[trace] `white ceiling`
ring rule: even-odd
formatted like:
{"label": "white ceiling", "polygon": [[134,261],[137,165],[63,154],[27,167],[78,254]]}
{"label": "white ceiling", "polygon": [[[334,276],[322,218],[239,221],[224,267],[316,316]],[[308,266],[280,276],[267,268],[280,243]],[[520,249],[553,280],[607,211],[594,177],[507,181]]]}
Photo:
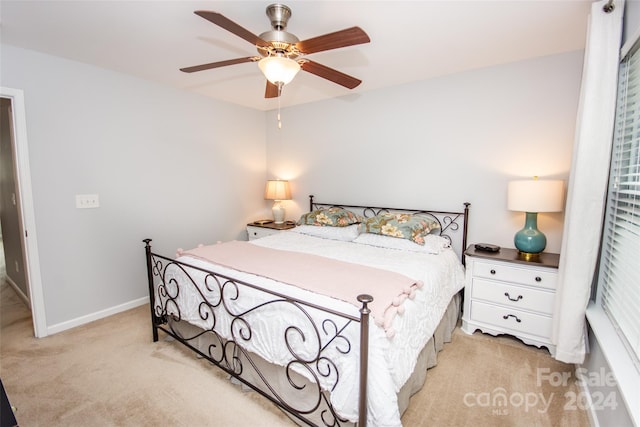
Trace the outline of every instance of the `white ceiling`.
{"label": "white ceiling", "polygon": [[[584,49],[587,19],[591,4],[590,0],[549,0],[343,1],[284,0],[293,11],[287,30],[302,40],[358,25],[370,36],[372,43],[312,54],[308,58],[363,80],[362,84],[352,91],[306,72],[300,72],[292,82],[284,88],[280,102],[283,107],[347,95],[499,64]],[[170,1],[139,0],[11,1],[1,0],[0,5],[1,42],[70,59],[125,73],[210,97],[261,110],[278,108],[278,99],[264,100],[265,80],[255,63],[246,63],[190,74],[180,72],[178,68],[211,62],[256,55],[256,50],[246,41],[194,14],[194,10],[209,10],[218,12],[257,35],[271,28],[264,9],[273,1]]]}

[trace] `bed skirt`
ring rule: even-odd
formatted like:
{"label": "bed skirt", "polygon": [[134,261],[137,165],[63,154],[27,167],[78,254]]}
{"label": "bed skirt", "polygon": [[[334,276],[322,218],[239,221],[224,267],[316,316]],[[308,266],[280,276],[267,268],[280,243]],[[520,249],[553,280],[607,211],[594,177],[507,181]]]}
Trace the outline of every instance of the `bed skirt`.
{"label": "bed skirt", "polygon": [[398,394],[398,403],[401,416],[409,405],[409,401],[411,396],[421,390],[425,383],[428,369],[436,366],[437,362],[437,353],[443,349],[445,343],[451,342],[453,332],[460,318],[461,310],[462,293],[458,292],[452,299],[434,333],[419,355],[415,368],[411,376],[403,386]]}
{"label": "bed skirt", "polygon": [[[296,411],[319,425],[326,425],[334,422],[323,422],[321,410],[310,410],[315,406],[317,399],[317,391],[310,393],[305,393],[298,387],[292,387],[292,382],[298,386],[303,385],[302,389],[314,389],[317,387],[304,377],[293,373],[293,378],[288,378],[283,372],[283,368],[272,364],[252,353],[250,361],[243,357],[243,353],[238,353],[238,364],[255,365],[256,369],[246,369],[242,377],[267,394],[274,403],[287,405],[286,402],[296,402],[296,407],[284,412],[295,422],[300,425],[308,424],[295,416]],[[451,300],[444,315],[431,338],[420,353],[413,372],[398,394],[398,408],[401,416],[409,405],[411,396],[417,392],[425,385],[427,370],[437,365],[437,353],[443,349],[444,344],[451,341],[453,331],[460,317],[462,293],[458,292]],[[184,338],[197,336],[196,340],[190,339],[191,344],[204,354],[208,354],[211,350],[211,346],[219,342],[213,340],[199,328],[185,321],[177,321],[170,319],[169,325],[176,335]],[[356,424],[338,420],[335,425],[352,426]],[[253,371],[261,373],[253,376]],[[246,391],[252,389],[245,386]],[[231,377],[234,382],[239,382]]]}

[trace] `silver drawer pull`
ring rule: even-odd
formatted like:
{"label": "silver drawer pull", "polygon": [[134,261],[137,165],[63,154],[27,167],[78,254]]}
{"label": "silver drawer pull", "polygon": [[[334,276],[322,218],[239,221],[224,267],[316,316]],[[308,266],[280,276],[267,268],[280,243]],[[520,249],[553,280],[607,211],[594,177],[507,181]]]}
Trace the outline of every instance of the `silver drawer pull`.
{"label": "silver drawer pull", "polygon": [[516,316],[512,314],[508,314],[510,315],[505,315],[504,314],[503,319],[507,320],[510,316],[511,317],[515,318],[516,322],[520,323],[521,321],[521,319],[520,319]]}
{"label": "silver drawer pull", "polygon": [[516,302],[522,299],[523,297],[522,295],[518,295],[517,299],[516,297],[515,299],[510,296],[508,292],[504,292],[506,293],[504,295],[511,301],[512,301]]}

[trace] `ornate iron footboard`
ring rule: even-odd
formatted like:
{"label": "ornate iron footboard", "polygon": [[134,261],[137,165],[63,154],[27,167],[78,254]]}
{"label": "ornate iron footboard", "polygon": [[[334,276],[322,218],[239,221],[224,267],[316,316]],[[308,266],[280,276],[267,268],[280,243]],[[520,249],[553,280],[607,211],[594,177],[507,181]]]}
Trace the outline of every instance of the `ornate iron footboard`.
{"label": "ornate iron footboard", "polygon": [[[335,360],[335,356],[358,352],[359,366],[358,426],[367,426],[367,390],[370,304],[374,299],[369,295],[359,295],[358,300],[361,304],[359,317],[339,312],[153,253],[151,249],[151,239],[144,239],[145,244],[153,338],[154,342],[158,340],[158,330],[163,331],[262,395],[299,420],[310,425],[318,425],[309,417],[317,413],[324,426],[339,426],[349,421],[339,417],[328,396],[342,378]],[[287,360],[280,369],[291,392],[286,396],[273,383],[273,374],[262,369],[264,360],[247,349],[252,341],[260,339],[252,325],[264,308],[276,305],[286,315],[290,323],[280,331],[283,348],[287,349]],[[464,251],[466,247],[469,203],[464,203],[464,212],[431,211],[321,203],[315,202],[314,196],[310,196],[310,211],[325,207],[340,206],[368,218],[383,212],[425,213],[434,217],[441,225],[441,236],[447,239],[464,264]],[[186,334],[175,329],[172,321],[185,320],[178,301],[188,290],[196,295],[198,318],[207,325],[196,332]],[[350,339],[345,332],[359,323],[359,333]],[[256,293],[261,295],[259,303],[241,305],[243,300],[254,298]],[[303,403],[289,395],[298,391],[307,393]],[[197,344],[204,338],[208,339],[206,347]]]}
{"label": "ornate iron footboard", "polygon": [[[327,394],[341,381],[341,375],[333,357],[359,351],[359,375],[358,426],[366,426],[367,417],[366,392],[368,361],[369,318],[370,312],[368,305],[373,299],[370,295],[360,295],[357,300],[361,303],[360,318],[335,311],[153,253],[150,245],[151,239],[144,239],[145,246],[153,336],[154,342],[158,340],[158,330],[163,331],[300,420],[311,425],[317,425],[309,417],[312,413],[319,414],[324,426],[338,426],[347,422],[337,414]],[[246,349],[251,341],[259,339],[252,324],[268,306],[275,306],[287,316],[288,326],[282,329],[280,338],[288,350],[287,362],[280,368],[290,389],[286,394],[293,395],[298,391],[306,393],[303,403],[297,398],[288,398],[272,382],[272,373],[263,371],[258,356]],[[170,320],[184,320],[186,313],[182,313],[178,301],[187,291],[197,296],[198,317],[208,326],[187,335],[176,330]],[[359,347],[352,343],[344,331],[354,323],[359,323]],[[258,294],[260,302],[242,306],[243,300],[254,299]],[[206,339],[206,351],[196,344]],[[321,384],[329,384],[328,390],[321,388]],[[311,379],[303,384],[302,378]]]}

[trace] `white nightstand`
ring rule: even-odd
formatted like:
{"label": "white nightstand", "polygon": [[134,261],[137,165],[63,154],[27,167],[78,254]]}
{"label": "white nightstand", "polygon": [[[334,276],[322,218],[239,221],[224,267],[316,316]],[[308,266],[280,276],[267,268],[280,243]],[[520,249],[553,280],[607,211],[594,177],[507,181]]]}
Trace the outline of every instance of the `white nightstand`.
{"label": "white nightstand", "polygon": [[472,244],[465,252],[466,258],[466,281],[464,295],[464,305],[462,331],[471,335],[477,330],[494,335],[505,334],[513,335],[528,344],[547,347],[552,356],[555,352],[555,346],[551,343],[552,325],[559,254],[543,253],[533,260],[523,260],[515,249],[503,248],[497,253],[477,251]]}
{"label": "white nightstand", "polygon": [[295,227],[295,223],[290,222],[286,222],[282,224],[276,224],[272,222],[270,223],[261,224],[259,223],[251,223],[247,224],[247,229],[248,239],[252,240],[274,234],[282,231],[291,229]]}

